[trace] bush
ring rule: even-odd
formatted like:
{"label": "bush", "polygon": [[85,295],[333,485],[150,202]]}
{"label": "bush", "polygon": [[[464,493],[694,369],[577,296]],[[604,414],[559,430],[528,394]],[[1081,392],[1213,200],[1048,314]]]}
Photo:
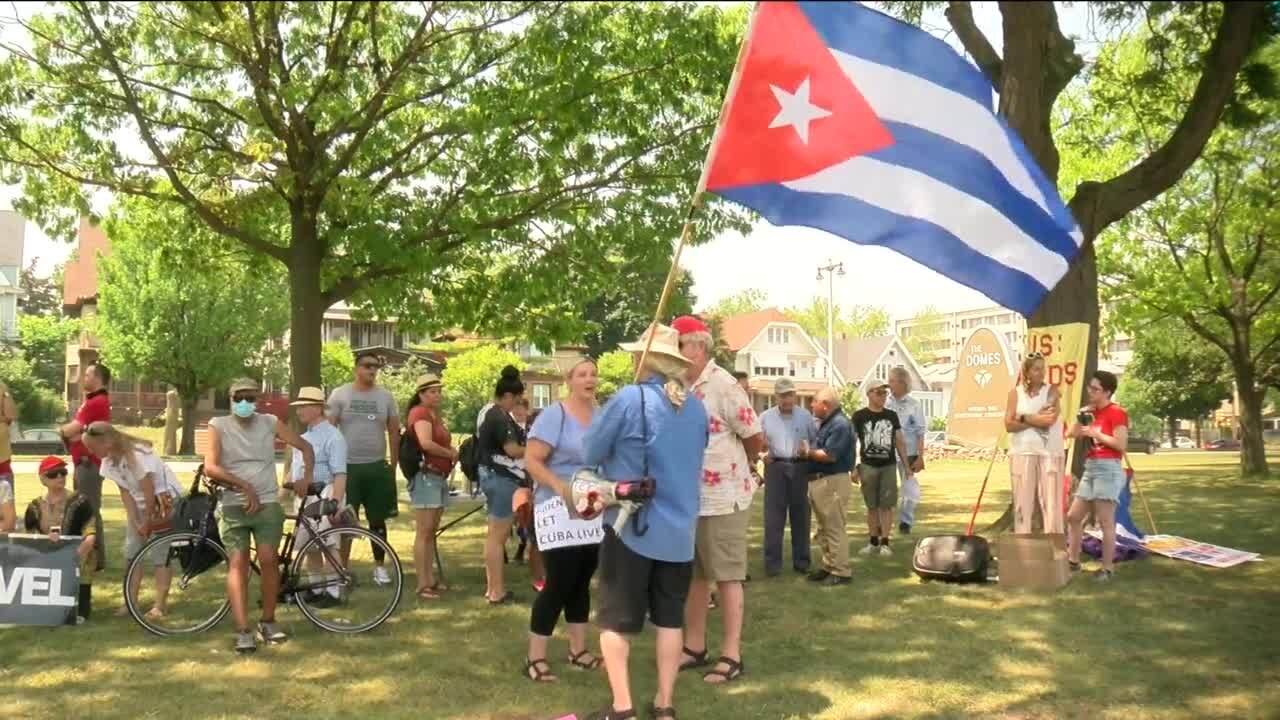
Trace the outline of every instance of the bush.
{"label": "bush", "polygon": [[525,366],[516,354],[493,345],[485,345],[468,351],[450,359],[442,379],[444,386],[444,408],[445,421],[453,432],[470,434],[474,432],[476,419],[480,409],[492,399],[494,388],[504,366],[511,365],[523,370]]}
{"label": "bush", "polygon": [[15,399],[18,405],[19,419],[24,425],[32,425],[53,423],[66,416],[66,406],[62,396],[48,387],[40,385],[35,387],[26,397],[19,400]]}
{"label": "bush", "polygon": [[933,417],[929,423],[929,431],[947,431],[948,422],[946,417]]}

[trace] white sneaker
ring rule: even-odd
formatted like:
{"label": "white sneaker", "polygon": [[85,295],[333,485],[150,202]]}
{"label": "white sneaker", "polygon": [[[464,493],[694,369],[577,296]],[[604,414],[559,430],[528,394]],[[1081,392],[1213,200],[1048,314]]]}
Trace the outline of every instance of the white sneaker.
{"label": "white sneaker", "polygon": [[862,556],[869,556],[878,552],[878,546],[874,546],[869,544],[860,550],[858,554]]}
{"label": "white sneaker", "polygon": [[892,552],[889,546],[883,544],[879,546],[879,554],[883,557],[891,556]]}
{"label": "white sneaker", "polygon": [[391,584],[391,579],[385,567],[381,566],[376,566],[373,573],[373,579],[376,584],[381,585],[387,585]]}

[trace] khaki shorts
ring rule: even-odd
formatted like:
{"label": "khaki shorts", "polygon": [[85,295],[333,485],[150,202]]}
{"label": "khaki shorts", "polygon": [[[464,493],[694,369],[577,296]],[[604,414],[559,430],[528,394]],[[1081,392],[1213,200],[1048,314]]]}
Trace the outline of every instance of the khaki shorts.
{"label": "khaki shorts", "polygon": [[745,582],[747,571],[747,533],[749,518],[749,509],[745,509],[724,515],[698,517],[693,568],[695,578],[715,582]]}
{"label": "khaki shorts", "polygon": [[897,474],[897,463],[884,466],[861,465],[859,471],[860,484],[864,500],[868,510],[891,510],[896,507],[898,499]]}
{"label": "khaki shorts", "polygon": [[241,506],[223,507],[220,528],[221,539],[228,554],[250,551],[250,536],[257,547],[268,547],[278,549],[283,533],[285,514],[281,503],[268,503],[260,506],[256,513],[248,514]]}

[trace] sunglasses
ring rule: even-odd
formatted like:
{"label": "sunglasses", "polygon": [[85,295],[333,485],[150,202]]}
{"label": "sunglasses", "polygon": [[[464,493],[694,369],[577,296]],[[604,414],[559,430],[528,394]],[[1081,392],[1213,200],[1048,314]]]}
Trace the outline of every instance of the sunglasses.
{"label": "sunglasses", "polygon": [[64,478],[68,476],[68,471],[65,469],[59,469],[48,472],[43,475],[44,478],[49,479]]}
{"label": "sunglasses", "polygon": [[884,388],[879,388],[881,389],[876,389],[871,391],[871,395],[886,395],[888,392],[888,390]]}
{"label": "sunglasses", "polygon": [[1039,352],[1028,353],[1027,358],[1032,360],[1037,359],[1044,359],[1045,356]]}
{"label": "sunglasses", "polygon": [[233,402],[239,402],[246,401],[256,403],[257,401],[257,395],[244,395],[238,394],[233,397]]}

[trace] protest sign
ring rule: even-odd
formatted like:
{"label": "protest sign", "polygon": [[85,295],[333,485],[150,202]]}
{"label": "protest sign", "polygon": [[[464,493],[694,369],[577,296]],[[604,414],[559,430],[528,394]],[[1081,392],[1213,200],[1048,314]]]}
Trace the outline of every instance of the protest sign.
{"label": "protest sign", "polygon": [[538,503],[535,507],[535,530],[538,548],[544,551],[559,548],[601,543],[603,539],[602,517],[598,516],[591,520],[585,520],[571,516],[562,498],[557,495]]}
{"label": "protest sign", "polygon": [[1170,535],[1148,535],[1142,544],[1151,552],[1172,558],[1184,560],[1216,568],[1227,568],[1259,558],[1258,554],[1219,546]]}
{"label": "protest sign", "polygon": [[51,542],[45,535],[11,534],[0,540],[0,625],[39,625],[54,626],[74,623],[79,581],[79,561],[76,550],[80,537],[64,537],[60,543]]}

